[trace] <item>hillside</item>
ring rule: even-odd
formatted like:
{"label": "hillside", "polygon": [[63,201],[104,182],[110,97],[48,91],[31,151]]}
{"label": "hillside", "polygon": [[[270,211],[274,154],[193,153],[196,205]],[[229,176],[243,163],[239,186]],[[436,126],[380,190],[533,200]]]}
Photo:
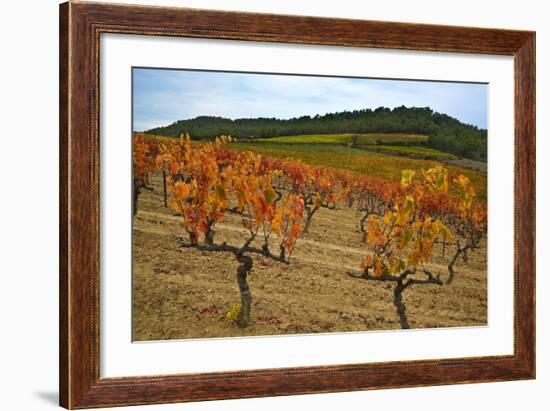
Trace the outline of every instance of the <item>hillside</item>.
{"label": "hillside", "polygon": [[382,107],[373,110],[367,109],[312,116],[304,116],[288,119],[266,118],[246,118],[234,120],[220,117],[202,116],[191,119],[177,121],[167,126],[146,130],[147,133],[169,136],[179,136],[182,132],[190,133],[194,139],[204,140],[213,138],[219,135],[226,134],[242,138],[255,139],[284,136],[347,133],[398,133],[427,135],[429,139],[425,142],[420,141],[416,144],[423,145],[459,156],[475,160],[487,160],[487,131],[472,125],[466,124],[448,115],[435,112],[428,107],[421,108],[401,106],[393,109]]}

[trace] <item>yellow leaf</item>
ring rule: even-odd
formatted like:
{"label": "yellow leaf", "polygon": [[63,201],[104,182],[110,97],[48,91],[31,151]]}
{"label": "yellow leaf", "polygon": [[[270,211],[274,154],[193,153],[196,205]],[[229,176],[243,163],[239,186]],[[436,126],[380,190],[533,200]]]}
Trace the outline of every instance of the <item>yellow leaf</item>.
{"label": "yellow leaf", "polygon": [[236,303],[231,309],[226,315],[226,316],[229,320],[236,321],[237,321],[239,312],[240,310],[240,303]]}
{"label": "yellow leaf", "polygon": [[281,233],[281,227],[283,220],[283,213],[281,209],[278,209],[276,212],[274,217],[271,223],[272,230],[276,232],[279,236]]}
{"label": "yellow leaf", "polygon": [[412,182],[413,177],[414,177],[416,172],[413,170],[404,170],[402,171],[401,186],[404,187],[408,187]]}

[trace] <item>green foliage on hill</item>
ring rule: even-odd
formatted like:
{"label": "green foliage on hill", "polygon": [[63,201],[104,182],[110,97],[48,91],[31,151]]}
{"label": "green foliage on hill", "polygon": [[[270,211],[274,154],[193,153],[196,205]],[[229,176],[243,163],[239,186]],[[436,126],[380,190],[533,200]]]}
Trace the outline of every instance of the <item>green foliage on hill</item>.
{"label": "green foliage on hill", "polygon": [[304,116],[290,119],[262,118],[239,119],[233,120],[221,117],[201,116],[193,119],[177,121],[167,126],[148,130],[147,133],[170,136],[178,136],[183,132],[190,133],[194,139],[202,140],[209,139],[224,134],[242,138],[255,139],[279,136],[350,133],[400,133],[424,135],[430,136],[426,143],[420,143],[439,150],[475,160],[486,160],[487,152],[487,131],[471,125],[465,124],[448,115],[435,112],[428,107],[423,108],[402,106],[392,109],[381,107],[374,110],[367,109],[312,116]]}

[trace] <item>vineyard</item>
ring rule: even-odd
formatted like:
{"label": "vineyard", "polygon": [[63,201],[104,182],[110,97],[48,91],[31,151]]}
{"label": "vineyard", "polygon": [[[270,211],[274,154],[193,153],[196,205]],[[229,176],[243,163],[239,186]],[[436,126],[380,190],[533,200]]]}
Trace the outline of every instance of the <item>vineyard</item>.
{"label": "vineyard", "polygon": [[[432,168],[443,163],[439,161],[413,158],[402,156],[390,155],[363,148],[352,148],[336,144],[314,144],[308,143],[296,144],[261,142],[254,143],[238,141],[237,143],[229,145],[230,149],[241,151],[252,151],[265,156],[286,159],[291,158],[299,160],[311,165],[348,170],[354,173],[392,181],[399,181],[403,170],[408,169],[419,170]],[[475,166],[470,169],[462,167],[459,164],[468,161],[463,159],[457,162],[451,160],[447,162],[457,165],[444,165],[451,174],[463,174],[470,180],[476,192],[476,198],[481,201],[485,201],[487,193],[486,174],[475,171]]]}
{"label": "vineyard", "polygon": [[220,136],[213,142],[193,142],[188,135],[177,139],[136,134],[134,139],[133,240],[134,267],[133,278],[133,327],[135,340],[211,337],[482,325],[486,323],[486,203],[476,181],[450,167],[435,162],[425,169],[402,168],[397,179],[349,168],[354,159],[348,159],[346,166],[320,164],[302,158],[297,152],[278,155],[261,154],[227,136]]}
{"label": "vineyard", "polygon": [[342,133],[338,134],[301,135],[274,137],[263,139],[247,139],[247,141],[254,141],[260,144],[265,143],[313,144],[339,144],[346,145],[353,144],[358,145],[387,144],[399,143],[408,144],[424,142],[428,142],[428,137],[424,135],[394,133],[390,134],[376,133]]}

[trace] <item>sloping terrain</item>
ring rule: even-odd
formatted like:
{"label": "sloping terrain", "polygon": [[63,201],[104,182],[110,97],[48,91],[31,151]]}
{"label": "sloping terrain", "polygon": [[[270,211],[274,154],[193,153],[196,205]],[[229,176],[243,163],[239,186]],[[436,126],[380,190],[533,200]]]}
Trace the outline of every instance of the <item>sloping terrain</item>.
{"label": "sloping terrain", "polygon": [[[195,338],[398,329],[399,323],[393,304],[391,284],[351,278],[347,272],[359,273],[359,267],[366,248],[356,227],[360,217],[351,209],[343,207],[332,210],[321,209],[314,217],[309,233],[299,238],[290,264],[280,264],[254,255],[254,268],[249,278],[253,299],[251,325],[242,330],[225,315],[240,300],[235,271],[238,264],[230,253],[203,252],[193,249],[179,247],[177,237],[183,235],[182,220],[170,209],[163,206],[161,176],[153,175],[150,180],[152,190],[144,190],[139,197],[133,232],[133,337],[136,341]],[[412,328],[478,326],[487,324],[487,302],[486,245],[484,241],[482,248],[469,256],[468,261],[457,264],[458,275],[452,285],[413,286],[404,292],[404,300]],[[242,226],[239,216],[228,214],[224,222],[216,226],[216,240],[239,244],[242,240]],[[440,250],[435,252],[431,269],[446,278],[446,265],[452,252],[448,248],[444,259]]]}

